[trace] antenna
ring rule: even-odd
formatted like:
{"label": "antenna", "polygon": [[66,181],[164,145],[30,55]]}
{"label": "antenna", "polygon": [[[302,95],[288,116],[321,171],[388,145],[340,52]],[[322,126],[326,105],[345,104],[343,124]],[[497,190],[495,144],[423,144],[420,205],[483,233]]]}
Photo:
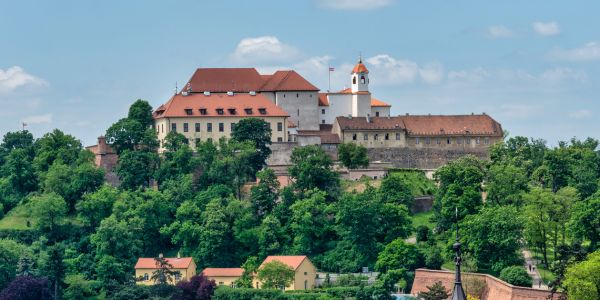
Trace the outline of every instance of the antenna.
{"label": "antenna", "polygon": [[175,85],[174,92],[175,96],[178,92],[178,85],[176,80]]}

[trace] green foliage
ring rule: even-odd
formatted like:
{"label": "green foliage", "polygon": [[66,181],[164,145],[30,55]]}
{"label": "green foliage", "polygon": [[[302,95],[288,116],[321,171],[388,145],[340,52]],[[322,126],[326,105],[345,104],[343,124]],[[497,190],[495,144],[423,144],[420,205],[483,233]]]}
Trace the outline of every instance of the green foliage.
{"label": "green foliage", "polygon": [[588,255],[587,260],[574,264],[567,269],[564,282],[564,287],[566,288],[569,299],[576,300],[600,299],[600,272],[597,271],[600,270],[600,249]]}
{"label": "green foliage", "polygon": [[408,185],[410,189],[413,196],[434,195],[436,194],[437,188],[435,182],[427,178],[425,174],[422,170],[416,169],[390,169],[388,174],[397,178],[401,180]]}
{"label": "green foliage", "polygon": [[257,278],[261,283],[261,288],[266,289],[283,289],[291,284],[294,279],[295,271],[289,266],[277,260],[273,260],[263,265],[258,270],[257,274]]}
{"label": "green foliage", "polygon": [[299,191],[308,191],[316,188],[326,192],[329,196],[334,197],[339,194],[340,187],[339,180],[339,174],[332,170],[333,162],[326,152],[316,145],[310,145],[312,146],[298,147],[292,151],[291,159],[292,165],[289,169],[289,173],[294,179],[294,187]]}
{"label": "green foliage", "polygon": [[569,229],[576,238],[590,240],[590,249],[597,250],[600,240],[600,194],[598,192],[589,198],[574,204],[573,211],[569,224]]}
{"label": "green foliage", "polygon": [[97,284],[95,281],[87,280],[83,275],[79,274],[74,274],[70,275],[66,275],[65,282],[68,287],[64,290],[64,298],[70,300],[84,300],[96,295],[96,292],[95,292]]}
{"label": "green foliage", "polygon": [[262,119],[254,118],[245,118],[238,122],[233,129],[231,136],[232,140],[239,142],[249,142],[257,150],[249,162],[251,164],[253,172],[254,173],[266,166],[266,161],[271,153],[271,149],[269,147],[271,144],[271,131],[270,124]]}
{"label": "green foliage", "polygon": [[13,191],[12,193],[2,193],[5,194],[16,194],[20,196],[24,196],[30,192],[37,190],[38,180],[35,174],[34,167],[31,161],[31,158],[26,149],[15,149],[7,155],[6,162],[2,168],[2,173],[7,175],[7,182],[11,187]]}
{"label": "green foliage", "polygon": [[37,220],[36,227],[42,232],[47,233],[56,234],[59,226],[63,224],[66,215],[68,211],[67,205],[63,198],[60,195],[53,193],[32,197],[30,201],[32,217]]}
{"label": "green foliage", "polygon": [[0,290],[4,289],[16,276],[16,268],[19,258],[23,253],[27,251],[25,246],[16,242],[12,240],[4,239],[0,239]]}
{"label": "green foliage", "polygon": [[[172,150],[163,152],[162,160],[156,172],[155,177],[161,185],[169,180],[176,180],[188,174],[192,173],[199,163],[194,157],[192,149],[187,144],[182,144],[179,146],[172,148]],[[182,134],[175,133],[175,134],[180,135]]]}
{"label": "green foliage", "polygon": [[424,225],[421,225],[416,228],[416,241],[419,242],[426,242],[428,239],[430,234],[430,230],[428,227]]}
{"label": "green foliage", "polygon": [[282,227],[279,221],[272,215],[267,215],[263,220],[258,230],[258,234],[259,254],[260,257],[265,257],[273,254],[280,253],[286,243],[286,236]]}
{"label": "green foliage", "polygon": [[232,288],[225,286],[219,286],[215,291],[214,295],[212,299],[215,300],[271,300],[269,299],[278,300],[282,300],[286,299],[286,298],[282,291],[274,289],[269,290],[267,289],[238,288]]}
{"label": "green foliage", "polygon": [[188,139],[182,134],[174,131],[170,131],[165,137],[164,142],[164,147],[167,151],[172,152],[174,152],[185,146],[189,143]]}
{"label": "green foliage", "polygon": [[134,119],[124,118],[118,121],[109,127],[105,135],[107,141],[116,152],[120,155],[127,150],[132,151],[136,150],[153,151],[157,148],[158,144],[156,133],[153,129],[147,126]]}
{"label": "green foliage", "polygon": [[430,245],[423,248],[422,249],[423,254],[425,259],[424,264],[425,262],[425,267],[429,269],[437,270],[441,269],[442,266],[444,262],[444,258],[442,254],[442,253],[438,247],[434,245]]}
{"label": "green foliage", "polygon": [[152,106],[146,101],[141,99],[137,99],[130,107],[128,113],[128,119],[134,120],[141,124],[142,126],[147,127],[151,126],[153,123],[152,110]]}
{"label": "green foliage", "polygon": [[338,158],[342,164],[344,166],[349,169],[353,169],[364,168],[368,167],[369,163],[369,159],[367,154],[367,150],[364,146],[353,143],[343,143],[338,146]]}
{"label": "green foliage", "polygon": [[379,193],[384,201],[388,203],[401,204],[405,205],[408,208],[412,207],[414,200],[413,195],[410,188],[401,176],[391,173],[386,177],[382,180],[381,185],[379,189]]}
{"label": "green foliage", "polygon": [[63,164],[59,162],[55,162],[49,169],[45,177],[44,184],[44,191],[59,194],[67,203],[71,212],[74,208],[77,201],[80,200],[84,193],[89,193],[94,191],[104,182],[104,173],[103,169],[97,168],[90,163],[82,164],[74,168]]}
{"label": "green foliage", "polygon": [[420,292],[417,297],[420,299],[427,300],[443,300],[447,299],[450,295],[449,292],[451,291],[446,290],[444,286],[442,285],[440,281],[439,281],[434,284],[435,285],[429,286],[427,286],[428,291],[424,292]]}
{"label": "green foliage", "polygon": [[153,152],[143,151],[137,151],[125,150],[120,154],[118,163],[115,170],[120,179],[122,188],[127,189],[134,190],[141,187],[148,187],[150,180],[153,176],[158,160],[157,154]]}
{"label": "green foliage", "polygon": [[522,194],[528,191],[528,179],[524,169],[508,164],[496,164],[491,166],[490,165],[488,177],[486,184],[486,189],[488,193],[487,200],[491,203],[499,205],[509,205],[511,204],[519,206],[523,203]]}
{"label": "green foliage", "polygon": [[46,134],[35,142],[35,157],[33,161],[33,164],[36,170],[44,172],[55,162],[59,162],[66,165],[75,165],[82,160],[89,159],[89,152],[84,150],[81,142],[71,135],[66,134],[59,130],[57,128],[51,132]]}
{"label": "green foliage", "polygon": [[155,257],[155,261],[157,268],[152,274],[151,278],[155,284],[164,285],[175,282],[175,276],[181,272],[173,270],[173,267],[164,257],[160,256],[156,258]]}
{"label": "green foliage", "polygon": [[253,209],[257,215],[261,216],[270,213],[276,205],[276,201],[278,197],[279,182],[273,170],[267,168],[257,173],[258,183],[257,185],[251,188],[250,201],[252,204]]}
{"label": "green foliage", "polygon": [[111,214],[113,205],[118,199],[120,194],[118,190],[108,185],[104,185],[94,193],[85,194],[82,200],[76,204],[76,208],[79,218],[87,227],[95,228],[100,225],[100,222]]}
{"label": "green foliage", "polygon": [[515,286],[530,287],[532,286],[532,279],[524,268],[523,266],[510,266],[501,270],[499,278],[502,280]]}
{"label": "green foliage", "polygon": [[43,257],[41,264],[40,273],[48,279],[52,284],[54,291],[54,298],[57,299],[58,297],[58,291],[62,285],[62,281],[65,275],[65,265],[63,261],[63,257],[64,247],[60,244],[56,244],[49,247],[47,251],[47,255]]}
{"label": "green foliage", "polygon": [[325,192],[314,190],[306,194],[306,198],[298,200],[290,207],[291,213],[290,228],[293,233],[293,240],[292,247],[296,253],[302,253],[314,257],[324,253],[328,247],[329,240],[334,238],[333,227],[325,197]]}
{"label": "green foliage", "polygon": [[375,266],[375,270],[382,272],[386,272],[386,270],[401,269],[413,271],[418,268],[424,265],[422,254],[418,251],[417,247],[413,244],[406,243],[403,239],[397,239],[386,245],[381,253],[379,253]]}
{"label": "green foliage", "polygon": [[495,144],[490,147],[490,153],[491,159],[494,165],[512,165],[518,168],[524,169],[527,177],[531,176],[533,172],[541,166],[543,162],[544,154],[547,149],[545,141],[540,139],[529,139],[526,137],[519,136],[515,137],[512,137],[504,142]]}

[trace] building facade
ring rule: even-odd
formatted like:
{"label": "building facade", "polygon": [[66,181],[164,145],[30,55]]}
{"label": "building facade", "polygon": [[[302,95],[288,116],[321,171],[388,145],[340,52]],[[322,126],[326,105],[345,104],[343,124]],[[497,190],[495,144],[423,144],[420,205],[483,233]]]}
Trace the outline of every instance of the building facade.
{"label": "building facade", "polygon": [[[170,284],[176,284],[182,280],[188,280],[196,274],[196,265],[192,257],[178,257],[174,258],[165,258],[168,263],[172,266],[171,270],[177,272],[169,283]],[[159,269],[156,258],[139,258],[135,266],[135,276],[137,284],[146,285],[152,285],[157,284],[151,278],[154,272]]]}
{"label": "building facade", "polygon": [[218,285],[223,285],[231,287],[235,287],[235,282],[242,276],[244,272],[244,268],[205,268],[201,273],[210,280],[212,280]]}
{"label": "building facade", "polygon": [[[315,288],[315,281],[317,272],[316,268],[307,256],[268,256],[259,267],[259,269],[267,263],[274,261],[278,261],[291,267],[294,271],[294,279],[290,285],[284,288],[287,290],[305,290]],[[260,288],[262,284],[259,280],[255,278],[252,285],[256,288]]]}

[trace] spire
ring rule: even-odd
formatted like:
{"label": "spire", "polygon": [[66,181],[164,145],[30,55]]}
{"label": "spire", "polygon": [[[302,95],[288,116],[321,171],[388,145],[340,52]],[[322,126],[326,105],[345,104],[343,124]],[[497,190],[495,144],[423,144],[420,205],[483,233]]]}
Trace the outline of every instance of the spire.
{"label": "spire", "polygon": [[455,261],[456,268],[455,275],[455,283],[451,299],[454,300],[466,300],[466,296],[464,291],[462,287],[461,278],[461,273],[460,269],[461,261],[460,250],[461,244],[459,241],[459,232],[458,215],[458,211],[456,207],[455,210],[456,234],[456,240],[453,246],[454,250],[456,254]]}

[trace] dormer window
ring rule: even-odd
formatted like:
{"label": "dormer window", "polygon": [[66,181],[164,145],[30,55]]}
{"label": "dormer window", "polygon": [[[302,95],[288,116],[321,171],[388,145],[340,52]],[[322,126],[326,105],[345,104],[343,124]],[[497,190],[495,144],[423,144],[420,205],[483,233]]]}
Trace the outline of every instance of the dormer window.
{"label": "dormer window", "polygon": [[224,109],[222,108],[217,108],[216,111],[218,115],[223,115],[224,113]]}
{"label": "dormer window", "polygon": [[199,111],[201,115],[207,115],[207,109],[205,108],[200,108]]}
{"label": "dormer window", "polygon": [[236,109],[234,108],[229,108],[228,110],[229,114],[234,115],[236,114]]}
{"label": "dormer window", "polygon": [[246,114],[248,115],[252,115],[253,113],[252,108],[246,108],[244,109]]}
{"label": "dormer window", "polygon": [[258,109],[260,114],[263,115],[265,115],[267,113],[266,108],[260,108]]}
{"label": "dormer window", "polygon": [[183,109],[185,110],[185,114],[187,115],[191,115],[193,114],[193,110],[190,108],[185,108],[187,109]]}

